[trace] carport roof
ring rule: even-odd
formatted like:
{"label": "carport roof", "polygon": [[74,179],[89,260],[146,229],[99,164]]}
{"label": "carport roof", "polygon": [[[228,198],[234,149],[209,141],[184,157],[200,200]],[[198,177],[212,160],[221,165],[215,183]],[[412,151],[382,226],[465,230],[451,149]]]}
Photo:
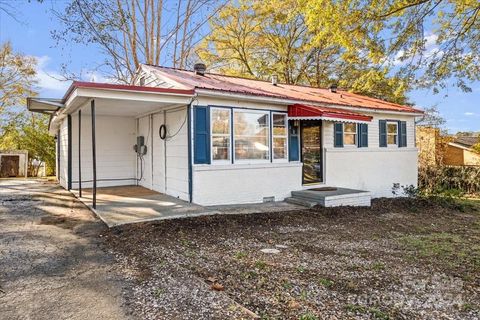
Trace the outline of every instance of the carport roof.
{"label": "carport roof", "polygon": [[122,92],[153,93],[159,93],[191,96],[196,92],[192,89],[186,89],[164,88],[152,87],[129,85],[91,82],[73,81],[69,88],[62,99],[39,98],[33,97],[27,98],[27,107],[29,111],[44,113],[52,113],[60,109],[64,108],[67,101],[71,96],[75,90],[80,88],[105,90]]}

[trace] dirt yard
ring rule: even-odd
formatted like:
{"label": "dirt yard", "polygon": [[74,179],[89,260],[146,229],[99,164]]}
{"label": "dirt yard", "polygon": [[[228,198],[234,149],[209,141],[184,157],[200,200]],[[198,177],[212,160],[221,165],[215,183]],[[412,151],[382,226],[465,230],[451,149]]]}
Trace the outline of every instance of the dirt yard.
{"label": "dirt yard", "polygon": [[122,287],[128,284],[120,273],[115,272],[115,260],[107,254],[99,234],[107,229],[90,211],[67,192],[55,184],[42,181],[19,179],[0,179],[0,320],[23,319],[49,320],[58,319],[129,319],[123,306]]}
{"label": "dirt yard", "polygon": [[112,229],[103,235],[124,272],[134,284],[126,294],[127,302],[137,316],[148,319],[233,319],[258,317],[265,319],[478,319],[480,315],[480,212],[470,206],[457,208],[429,202],[400,199],[398,200],[374,200],[372,209],[341,208],[231,216],[215,216],[132,225]]}

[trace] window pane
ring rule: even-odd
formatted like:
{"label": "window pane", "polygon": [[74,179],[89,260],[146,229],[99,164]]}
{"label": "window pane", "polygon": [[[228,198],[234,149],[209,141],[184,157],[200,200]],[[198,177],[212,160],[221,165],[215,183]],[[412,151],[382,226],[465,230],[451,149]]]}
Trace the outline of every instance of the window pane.
{"label": "window pane", "polygon": [[235,158],[239,160],[265,160],[269,159],[269,115],[265,113],[235,112],[234,115],[235,150]]}
{"label": "window pane", "polygon": [[344,134],[344,144],[349,145],[355,145],[355,142],[356,138],[355,140],[356,135],[354,134]]}
{"label": "window pane", "polygon": [[344,124],[344,132],[356,133],[356,124],[354,123],[348,123]]}
{"label": "window pane", "polygon": [[396,134],[397,132],[397,125],[392,123],[388,123],[387,126],[388,133],[392,133]]}
{"label": "window pane", "polygon": [[273,135],[287,136],[286,120],[286,115],[282,114],[273,114]]}
{"label": "window pane", "polygon": [[212,128],[212,134],[229,134],[230,132],[230,111],[228,110],[216,109],[211,109],[212,115],[211,114]]}
{"label": "window pane", "polygon": [[393,144],[391,145],[397,144],[397,135],[395,134],[391,135],[390,133],[387,137],[387,143],[389,144]]}
{"label": "window pane", "polygon": [[230,137],[214,136],[212,138],[212,159],[215,160],[229,160],[230,158]]}
{"label": "window pane", "polygon": [[286,151],[287,149],[287,139],[285,138],[274,138],[273,141],[273,153],[274,159],[286,159],[287,157]]}

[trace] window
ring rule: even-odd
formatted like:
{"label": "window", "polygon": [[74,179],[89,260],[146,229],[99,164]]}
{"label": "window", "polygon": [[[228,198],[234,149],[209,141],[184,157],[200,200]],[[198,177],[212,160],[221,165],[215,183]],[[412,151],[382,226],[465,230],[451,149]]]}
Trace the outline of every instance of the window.
{"label": "window", "polygon": [[387,125],[387,144],[390,145],[397,145],[398,129],[398,124],[395,122],[388,122]]}
{"label": "window", "polygon": [[345,123],[344,126],[344,134],[343,132],[344,138],[344,145],[356,145],[357,137],[357,127],[355,123]]}
{"label": "window", "polygon": [[287,122],[287,118],[286,114],[276,113],[272,113],[273,126],[273,130],[272,134],[273,140],[273,160],[286,160],[288,155],[287,144],[288,134],[287,127],[288,129]]}
{"label": "window", "polygon": [[235,160],[269,160],[270,158],[269,152],[270,152],[269,140],[270,134],[269,117],[269,113],[265,112],[243,111],[234,111],[234,152]]}
{"label": "window", "polygon": [[226,161],[230,161],[231,154],[230,149],[231,132],[230,130],[231,126],[230,121],[231,117],[230,113],[231,113],[230,109],[212,108],[211,111],[211,126],[212,160],[214,162]]}

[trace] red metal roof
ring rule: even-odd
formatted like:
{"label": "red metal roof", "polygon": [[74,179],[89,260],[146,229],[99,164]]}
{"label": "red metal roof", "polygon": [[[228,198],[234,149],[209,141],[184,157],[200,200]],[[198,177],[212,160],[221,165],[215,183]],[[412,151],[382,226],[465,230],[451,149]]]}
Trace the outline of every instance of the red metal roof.
{"label": "red metal roof", "polygon": [[129,85],[115,84],[101,83],[89,82],[73,81],[62,100],[64,103],[76,88],[86,88],[105,89],[110,90],[133,91],[141,92],[164,93],[181,94],[188,95],[192,95],[195,93],[194,89],[188,89],[166,88],[150,87]]}
{"label": "red metal roof", "polygon": [[335,108],[314,106],[308,105],[299,104],[296,104],[288,106],[288,116],[294,118],[326,118],[339,119],[361,121],[371,121],[372,117]]}
{"label": "red metal roof", "polygon": [[353,93],[343,90],[338,90],[334,93],[327,89],[306,86],[282,84],[274,85],[267,81],[258,80],[208,73],[204,75],[198,75],[193,71],[157,66],[146,65],[145,67],[150,68],[181,85],[185,88],[194,88],[232,93],[262,96],[283,99],[295,100],[301,102],[305,102],[326,104],[339,106],[354,107],[377,110],[417,113],[423,113],[423,111],[411,107],[388,102],[381,100]]}

